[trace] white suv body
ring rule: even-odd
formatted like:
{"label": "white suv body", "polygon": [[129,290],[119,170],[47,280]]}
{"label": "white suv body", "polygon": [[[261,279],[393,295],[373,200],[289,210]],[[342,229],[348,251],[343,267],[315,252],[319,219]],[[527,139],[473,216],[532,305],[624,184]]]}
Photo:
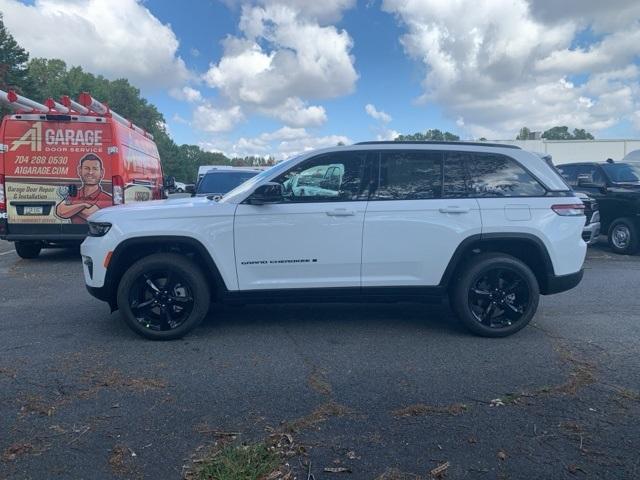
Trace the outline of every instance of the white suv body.
{"label": "white suv body", "polygon": [[[586,247],[581,235],[584,224],[581,203],[557,173],[536,155],[518,148],[483,144],[441,143],[368,142],[306,153],[262,172],[217,201],[205,197],[140,203],[104,209],[89,218],[93,235],[82,244],[85,278],[89,291],[115,308],[126,310],[128,292],[122,292],[122,281],[132,265],[150,256],[164,254],[169,264],[177,254],[186,257],[200,272],[213,299],[258,302],[303,299],[423,300],[449,294],[472,264],[484,262],[474,289],[486,294],[488,258],[516,259],[534,275],[536,284],[519,310],[537,306],[537,293],[548,294],[572,288],[581,280]],[[153,325],[128,309],[129,325],[141,334],[153,338],[173,338],[187,332],[164,321],[158,332],[135,328],[135,322]],[[493,318],[514,294],[505,289],[500,300],[476,299],[476,310]],[[528,273],[516,281],[518,267],[504,264],[495,284],[498,288],[507,284],[506,278],[517,286],[534,282]],[[470,327],[477,333],[499,337],[516,331],[513,311],[505,310],[511,316],[496,328]],[[299,179],[337,167],[335,177],[319,180],[307,191],[299,186]],[[135,293],[132,305],[146,304],[156,292],[158,284],[151,291]],[[173,290],[174,297],[197,290],[184,279],[182,290]],[[186,308],[167,306],[173,315],[185,317]],[[161,317],[161,310],[154,310],[149,318]],[[458,293],[464,304],[464,293]]]}

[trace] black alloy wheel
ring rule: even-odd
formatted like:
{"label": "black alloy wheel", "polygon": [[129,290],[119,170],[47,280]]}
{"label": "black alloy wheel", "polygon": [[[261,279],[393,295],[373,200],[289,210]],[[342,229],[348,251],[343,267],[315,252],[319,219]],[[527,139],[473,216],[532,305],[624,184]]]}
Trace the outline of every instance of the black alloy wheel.
{"label": "black alloy wheel", "polygon": [[490,328],[501,328],[508,327],[521,320],[527,311],[531,299],[529,286],[526,279],[519,272],[507,267],[489,267],[478,275],[472,283],[468,296],[469,307],[475,319],[483,325]]}
{"label": "black alloy wheel", "polygon": [[129,297],[129,306],[137,321],[145,328],[156,331],[166,331],[175,329],[182,325],[192,312],[194,304],[193,291],[187,280],[171,267],[162,270],[143,272],[135,281]]}
{"label": "black alloy wheel", "polygon": [[158,253],[143,258],[134,263],[124,274],[118,286],[117,297],[117,305],[126,324],[139,335],[154,340],[168,340],[180,338],[197,326],[207,314],[210,304],[210,287],[202,271],[189,257],[176,253]]}
{"label": "black alloy wheel", "polygon": [[485,337],[503,337],[513,334],[525,327],[535,315],[539,299],[539,285],[536,277],[527,264],[515,257],[502,253],[480,253],[469,259],[452,281],[450,292],[450,301],[452,309],[460,321],[472,332]]}

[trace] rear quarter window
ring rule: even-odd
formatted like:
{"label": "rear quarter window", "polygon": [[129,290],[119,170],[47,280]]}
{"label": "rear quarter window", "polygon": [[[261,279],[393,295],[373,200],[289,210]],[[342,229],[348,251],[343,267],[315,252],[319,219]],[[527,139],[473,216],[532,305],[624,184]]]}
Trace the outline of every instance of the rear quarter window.
{"label": "rear quarter window", "polygon": [[446,152],[445,157],[444,180],[444,196],[449,198],[466,197],[484,198],[489,197],[529,197],[542,196],[546,195],[546,189],[528,172],[514,160],[504,155],[483,153],[455,152]]}

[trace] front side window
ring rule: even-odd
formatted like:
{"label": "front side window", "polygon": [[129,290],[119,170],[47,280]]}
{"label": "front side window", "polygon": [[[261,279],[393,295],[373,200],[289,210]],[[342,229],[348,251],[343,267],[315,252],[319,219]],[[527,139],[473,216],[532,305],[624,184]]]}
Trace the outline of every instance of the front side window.
{"label": "front side window", "polygon": [[363,191],[364,182],[362,180],[365,164],[366,152],[337,152],[318,156],[301,163],[279,176],[274,181],[282,184],[285,203],[340,201],[349,201],[366,199],[368,192]]}
{"label": "front side window", "polygon": [[538,181],[513,160],[503,155],[491,154],[474,154],[472,162],[468,165],[469,169],[470,183],[469,188],[471,196],[479,198],[488,197],[520,197],[545,196],[546,191]]}
{"label": "front side window", "polygon": [[394,152],[382,152],[378,172],[378,184],[376,190],[372,196],[371,200],[415,200],[440,198],[442,186],[442,153],[433,151],[398,151]]}

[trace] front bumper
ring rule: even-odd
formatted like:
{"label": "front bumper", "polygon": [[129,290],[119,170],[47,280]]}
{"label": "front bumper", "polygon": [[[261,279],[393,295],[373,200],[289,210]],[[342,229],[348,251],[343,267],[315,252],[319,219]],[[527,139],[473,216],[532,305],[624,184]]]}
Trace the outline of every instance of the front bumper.
{"label": "front bumper", "polygon": [[588,245],[592,245],[597,242],[598,238],[599,238],[601,226],[600,222],[594,222],[585,226],[582,233],[582,238]]}
{"label": "front bumper", "polygon": [[584,270],[582,269],[577,272],[566,275],[547,275],[546,284],[545,288],[541,293],[544,295],[548,295],[563,292],[571,289],[577,286],[583,278]]}

